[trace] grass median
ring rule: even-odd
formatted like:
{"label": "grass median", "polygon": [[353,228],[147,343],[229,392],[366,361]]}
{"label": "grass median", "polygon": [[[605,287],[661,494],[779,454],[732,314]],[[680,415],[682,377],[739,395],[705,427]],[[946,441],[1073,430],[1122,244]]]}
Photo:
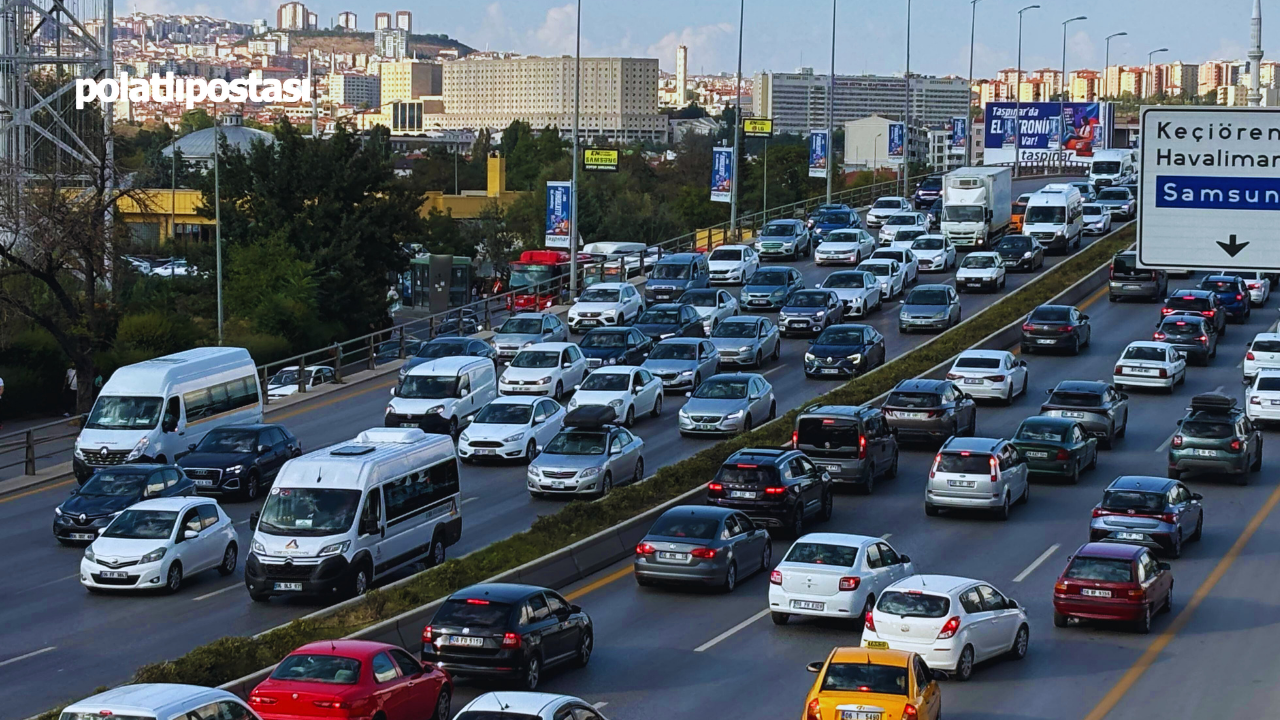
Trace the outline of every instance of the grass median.
{"label": "grass median", "polygon": [[[553,514],[539,517],[528,530],[421,573],[408,582],[391,589],[370,591],[360,602],[321,618],[299,620],[256,637],[226,637],[196,648],[177,659],[143,666],[135,673],[132,682],[171,682],[215,686],[242,677],[275,663],[297,647],[311,641],[342,637],[534,560],[633,517],[709,481],[726,458],[741,447],[778,446],[789,441],[797,411],[792,410],[773,423],[713,445],[687,459],[662,467],[650,481],[617,489],[599,503],[573,502]],[[1086,276],[1134,240],[1133,225],[1099,241],[930,342],[815,399],[814,403],[854,405],[868,402],[903,380],[923,373],[1020,318]],[[56,710],[39,717],[56,718]]]}

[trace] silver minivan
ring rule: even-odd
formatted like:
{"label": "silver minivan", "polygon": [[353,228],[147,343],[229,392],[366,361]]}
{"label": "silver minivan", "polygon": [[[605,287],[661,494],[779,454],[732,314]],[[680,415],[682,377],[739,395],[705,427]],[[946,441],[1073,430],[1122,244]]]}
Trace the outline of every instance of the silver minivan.
{"label": "silver minivan", "polygon": [[1010,442],[1003,439],[953,437],[946,441],[936,456],[930,471],[926,487],[925,509],[928,516],[937,516],[941,509],[974,509],[994,511],[1001,520],[1008,520],[1011,504],[1026,502],[1029,496],[1028,469],[1027,462]]}

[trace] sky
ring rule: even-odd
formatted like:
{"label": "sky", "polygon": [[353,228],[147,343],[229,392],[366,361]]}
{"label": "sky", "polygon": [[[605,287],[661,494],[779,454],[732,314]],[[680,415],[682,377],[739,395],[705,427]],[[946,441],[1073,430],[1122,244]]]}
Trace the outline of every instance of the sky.
{"label": "sky", "polygon": [[[1158,62],[1179,60],[1196,63],[1211,59],[1245,59],[1252,0],[1075,0],[1071,2],[1039,0],[1043,8],[1026,12],[1023,29],[1023,68],[1060,67],[1062,60],[1062,20],[1082,14],[1089,19],[1070,24],[1066,48],[1068,69],[1103,66],[1105,35],[1125,31],[1129,35],[1111,40],[1111,64],[1146,64],[1148,51],[1167,46],[1170,51],[1156,56]],[[675,47],[688,45],[691,73],[735,71],[739,5],[736,0],[583,0],[583,55],[657,57],[663,70],[674,70]],[[375,11],[412,10],[415,32],[445,33],[475,48],[545,55],[573,54],[575,3],[564,0],[490,0],[464,1],[378,0],[303,0],[325,25],[343,9],[357,12],[360,30],[371,29]],[[831,0],[745,0],[743,71],[748,75],[761,70],[788,72],[809,65],[821,73],[830,67]],[[837,0],[837,73],[902,73],[905,62],[906,0],[856,2]],[[968,74],[970,3],[966,0],[913,0],[911,71],[928,75]],[[974,51],[975,76],[991,77],[1000,69],[1017,65],[1017,10],[1031,3],[1026,0],[979,0]],[[120,0],[116,12],[197,12],[244,21],[265,15],[273,24],[277,0]],[[1280,45],[1280,7],[1276,5],[1274,26],[1272,46]],[[1264,50],[1267,45],[1264,2]]]}

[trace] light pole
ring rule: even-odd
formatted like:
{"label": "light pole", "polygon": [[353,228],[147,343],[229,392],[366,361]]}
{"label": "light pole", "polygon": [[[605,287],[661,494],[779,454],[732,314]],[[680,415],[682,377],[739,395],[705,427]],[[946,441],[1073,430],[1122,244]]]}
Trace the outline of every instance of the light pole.
{"label": "light pole", "polygon": [[903,131],[903,154],[902,169],[903,191],[902,197],[909,197],[909,167],[911,142],[910,137],[910,106],[911,100],[910,91],[911,87],[910,76],[910,45],[911,13],[911,0],[907,0],[906,33],[906,56],[904,80],[905,92]]}
{"label": "light pole", "polygon": [[741,118],[743,25],[745,9],[745,0],[740,0],[739,32],[736,83],[737,88],[736,93],[734,143],[731,159],[731,216],[729,232],[731,236],[737,237],[739,172],[738,153],[741,140],[742,116]]}
{"label": "light pole", "polygon": [[878,157],[878,140],[883,137],[884,133],[878,133],[873,142],[873,162],[872,166],[873,178],[872,186],[874,187],[877,181]]}
{"label": "light pole", "polygon": [[1018,37],[1017,64],[1015,82],[1015,114],[1014,123],[1015,145],[1015,160],[1014,177],[1020,176],[1021,121],[1020,104],[1022,77],[1022,35],[1023,15],[1026,11],[1041,8],[1038,4],[1025,7],[1018,11]]}
{"label": "light pole", "polygon": [[1065,125],[1065,106],[1067,102],[1067,96],[1066,92],[1067,80],[1065,64],[1068,25],[1073,22],[1086,20],[1087,16],[1077,16],[1063,21],[1063,34],[1062,59],[1059,94],[1060,117],[1059,128],[1059,169],[1061,174],[1065,167],[1067,132]]}
{"label": "light pole", "polygon": [[969,101],[966,106],[966,135],[965,139],[966,153],[966,166],[972,166],[972,147],[970,127],[971,123],[970,113],[972,102],[972,85],[976,16],[976,5],[981,0],[971,0],[971,30],[969,64],[967,87],[968,93],[967,97]]}
{"label": "light pole", "polygon": [[1105,55],[1103,77],[1103,88],[1102,99],[1106,99],[1109,89],[1109,84],[1107,79],[1109,64],[1109,45],[1112,38],[1122,36],[1127,36],[1127,32],[1118,32],[1110,35],[1105,38],[1105,44],[1106,48]]}
{"label": "light pole", "polygon": [[827,102],[827,120],[828,134],[826,178],[826,204],[832,204],[832,189],[834,170],[834,121],[833,116],[834,108],[836,38],[836,10],[837,0],[832,0],[832,27],[831,64]]}
{"label": "light pole", "polygon": [[578,249],[578,217],[579,193],[578,181],[581,79],[580,72],[581,27],[581,0],[578,0],[576,16],[576,35],[574,75],[574,99],[571,200],[570,237],[570,298],[575,297],[578,289],[578,265],[577,261]]}
{"label": "light pole", "polygon": [[215,130],[214,154],[215,200],[216,291],[218,342],[219,346],[223,345],[224,338],[223,334],[224,316],[222,289],[222,245],[220,215],[220,183],[219,179],[220,129],[220,124],[215,106],[214,126]]}
{"label": "light pole", "polygon": [[1159,48],[1148,53],[1148,74],[1151,84],[1151,90],[1150,94],[1154,96],[1156,92],[1156,86],[1154,72],[1154,68],[1152,59],[1155,54],[1164,52],[1168,52],[1169,48]]}

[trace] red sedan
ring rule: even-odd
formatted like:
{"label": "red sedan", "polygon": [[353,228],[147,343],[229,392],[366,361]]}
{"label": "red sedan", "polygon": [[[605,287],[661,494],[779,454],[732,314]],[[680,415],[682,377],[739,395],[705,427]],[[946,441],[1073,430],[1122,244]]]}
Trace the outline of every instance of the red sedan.
{"label": "red sedan", "polygon": [[1114,543],[1092,542],[1084,545],[1073,555],[1055,585],[1053,600],[1055,627],[1066,627],[1069,618],[1133,622],[1140,633],[1149,633],[1154,612],[1169,612],[1172,608],[1173,578],[1170,565],[1156,560],[1151,550],[1144,547]]}
{"label": "red sedan", "polygon": [[316,641],[300,647],[280,662],[271,675],[254,689],[249,698],[250,706],[265,720],[297,720],[301,718],[347,718],[364,720],[379,716],[388,720],[449,720],[451,714],[452,680],[448,673],[429,663],[423,663],[401,648],[393,645],[359,640]]}

